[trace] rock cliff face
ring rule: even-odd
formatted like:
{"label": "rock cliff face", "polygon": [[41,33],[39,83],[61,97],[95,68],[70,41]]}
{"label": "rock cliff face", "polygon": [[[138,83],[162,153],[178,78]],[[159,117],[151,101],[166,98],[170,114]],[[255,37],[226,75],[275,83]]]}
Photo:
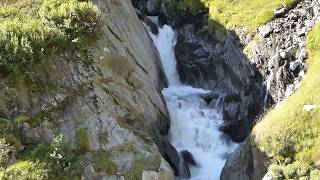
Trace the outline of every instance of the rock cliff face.
{"label": "rock cliff face", "polygon": [[178,62],[178,71],[182,81],[189,84],[223,94],[225,96],[224,101],[224,114],[225,126],[220,128],[226,133],[235,141],[240,142],[246,138],[252,127],[253,121],[263,108],[264,98],[265,94],[261,76],[259,73],[242,52],[242,48],[238,38],[233,32],[227,31],[225,35],[225,39],[221,41],[215,38],[209,37],[197,30],[193,25],[188,24],[182,26],[178,31],[178,36],[177,45],[175,50]]}
{"label": "rock cliff face", "polygon": [[[77,135],[78,129],[84,129],[88,136],[89,142],[87,155],[90,165],[90,157],[98,151],[108,152],[111,161],[116,165],[120,176],[125,175],[128,170],[137,169],[144,179],[173,179],[171,169],[165,161],[161,161],[161,156],[152,138],[160,134],[165,135],[169,127],[168,114],[160,91],[165,85],[157,53],[145,29],[138,18],[130,0],[94,0],[102,13],[102,31],[97,40],[85,49],[85,53],[72,51],[67,49],[52,56],[43,69],[41,83],[43,87],[41,91],[34,91],[22,86],[12,86],[1,80],[0,91],[0,112],[8,118],[14,118],[22,115],[34,120],[23,124],[14,131],[21,136],[22,144],[26,146],[39,143],[48,143],[58,134],[62,134],[65,138],[70,140],[74,148],[78,147]],[[88,165],[85,176],[89,179],[96,176],[92,166]],[[108,177],[107,173],[101,175]]]}
{"label": "rock cliff face", "polygon": [[[299,82],[303,79],[307,66],[305,61],[308,56],[305,45],[306,37],[308,33],[312,28],[319,17],[319,2],[316,0],[304,0],[291,10],[286,10],[286,7],[275,12],[277,17],[276,19],[258,29],[258,35],[254,41],[247,42],[248,56],[251,61],[254,62],[264,78],[267,89],[274,103],[279,103],[292,94],[299,86]],[[287,12],[283,14],[279,12]]]}
{"label": "rock cliff face", "polygon": [[[316,0],[306,0],[301,2],[291,10],[281,10],[288,13],[279,14],[277,18],[272,21],[258,30],[259,36],[259,40],[255,40],[247,43],[250,50],[250,60],[255,63],[263,76],[270,96],[269,103],[279,103],[292,94],[299,86],[301,80],[302,80],[307,69],[306,59],[308,54],[305,48],[306,36],[320,16],[320,3]],[[268,164],[268,159],[259,149],[255,148],[254,134],[252,134],[236,151],[229,156],[221,175],[221,180],[261,180],[267,172]],[[266,179],[270,178],[266,174]]]}

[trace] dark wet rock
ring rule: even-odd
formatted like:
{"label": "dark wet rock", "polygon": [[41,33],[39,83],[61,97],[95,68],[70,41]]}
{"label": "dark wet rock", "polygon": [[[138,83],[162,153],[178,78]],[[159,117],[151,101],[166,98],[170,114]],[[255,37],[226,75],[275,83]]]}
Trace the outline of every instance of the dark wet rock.
{"label": "dark wet rock", "polygon": [[[235,34],[230,31],[226,32],[226,37],[225,41],[221,41],[208,36],[197,29],[194,25],[189,24],[181,27],[178,31],[177,43],[175,50],[177,61],[177,66],[178,72],[182,81],[195,87],[199,87],[219,93],[226,97],[223,104],[224,112],[224,119],[228,124],[232,124],[232,130],[226,131],[231,138],[238,142],[243,141],[250,131],[252,126],[252,122],[263,108],[263,100],[265,95],[263,86],[261,76],[258,72],[242,52],[242,46]],[[217,100],[217,95],[203,95],[203,99],[208,103],[214,100],[211,104],[213,107]]]}
{"label": "dark wet rock", "polygon": [[191,165],[196,166],[197,164],[192,154],[192,152],[191,154],[188,150],[184,150],[180,152],[181,155],[183,160],[185,160],[183,161]]}
{"label": "dark wet rock", "polygon": [[268,162],[266,157],[263,153],[256,149],[254,144],[251,141],[249,137],[248,139],[239,146],[232,154],[228,156],[226,163],[222,171],[220,178],[222,180],[261,180],[264,176],[267,171]]}
{"label": "dark wet rock", "polygon": [[147,15],[152,16],[158,16],[160,13],[162,0],[148,0],[147,3]]}
{"label": "dark wet rock", "polygon": [[169,141],[166,137],[158,134],[155,138],[155,141],[158,146],[160,152],[164,158],[170,165],[173,169],[175,173],[175,175],[179,175],[179,168],[180,160],[178,152],[176,150]]}
{"label": "dark wet rock", "polygon": [[136,13],[140,20],[144,22],[150,29],[153,34],[157,35],[159,33],[158,26],[147,16],[141,11],[139,9],[135,9]]}
{"label": "dark wet rock", "polygon": [[209,104],[213,101],[217,100],[219,98],[219,94],[214,92],[210,92],[212,93],[205,94],[201,94],[200,97],[204,100],[205,100],[207,104]]}
{"label": "dark wet rock", "polygon": [[184,179],[189,179],[191,177],[191,173],[187,163],[185,161],[181,163],[181,168],[180,177]]}

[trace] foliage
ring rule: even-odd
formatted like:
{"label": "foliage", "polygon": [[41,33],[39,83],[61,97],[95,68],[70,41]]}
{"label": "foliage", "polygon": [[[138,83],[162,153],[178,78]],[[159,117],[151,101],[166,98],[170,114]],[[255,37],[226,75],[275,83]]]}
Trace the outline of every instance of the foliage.
{"label": "foliage", "polygon": [[[319,170],[320,156],[320,96],[319,92],[320,88],[320,62],[320,42],[320,24],[318,24],[308,36],[308,49],[310,53],[309,60],[308,59],[309,68],[304,80],[299,90],[294,95],[289,98],[277,108],[270,111],[254,129],[254,135],[259,148],[267,154],[272,159],[271,163],[281,166],[285,178],[298,179],[302,177],[307,177],[311,176],[311,172],[313,172],[312,176],[316,176]],[[304,110],[304,105],[314,105],[318,106],[314,110],[308,111]]]}
{"label": "foliage", "polygon": [[10,166],[2,172],[0,172],[0,179],[5,180],[14,180],[12,179],[21,180],[29,180],[33,179],[42,180],[47,179],[48,175],[47,171],[43,166],[43,165],[37,162],[27,161],[19,161]]}
{"label": "foliage", "polygon": [[183,12],[187,12],[193,15],[196,15],[204,11],[205,7],[201,0],[166,0],[165,2],[168,8],[172,10],[174,12],[180,13]]}
{"label": "foliage", "polygon": [[96,161],[95,162],[95,167],[94,165],[95,170],[97,170],[99,172],[105,172],[111,175],[116,174],[117,170],[117,166],[113,163],[105,152],[103,153],[99,153],[99,154]]}
{"label": "foliage", "polygon": [[64,34],[58,30],[47,26],[43,24],[38,20],[28,19],[23,22],[16,20],[9,20],[3,21],[0,25],[0,65],[4,67],[11,72],[17,71],[21,71],[26,72],[33,68],[35,64],[43,63],[45,57],[51,52],[49,51],[54,51],[61,43],[65,41]]}
{"label": "foliage", "polygon": [[249,29],[249,30],[253,30],[271,20],[274,16],[273,10],[282,7],[282,3],[283,3],[290,7],[299,0],[238,0],[202,0],[202,2],[206,4],[207,7],[209,7],[210,18],[217,21],[228,28],[233,27],[245,27]]}
{"label": "foliage", "polygon": [[99,30],[99,20],[100,14],[98,8],[91,2],[76,0],[18,0],[4,4],[0,9],[0,67],[2,76],[6,76],[14,74],[15,77],[23,76],[24,80],[28,80],[34,83],[37,79],[36,75],[38,70],[42,68],[39,66],[45,63],[48,56],[66,47],[77,48],[89,41]]}
{"label": "foliage", "polygon": [[68,38],[74,42],[81,39],[82,36],[90,36],[98,31],[99,23],[99,10],[95,5],[90,2],[81,2],[77,0],[48,0],[43,2],[40,12],[41,17],[50,24],[54,25],[56,27],[65,33],[68,37]]}
{"label": "foliage", "polygon": [[87,130],[88,129],[82,128],[81,128],[76,131],[76,137],[78,145],[78,149],[81,150],[79,151],[84,153],[87,152],[89,149],[89,136]]}
{"label": "foliage", "polygon": [[76,178],[81,176],[81,172],[84,167],[80,157],[76,156],[76,155],[72,150],[69,142],[64,139],[62,135],[57,135],[53,140],[51,144],[39,144],[24,151],[21,157],[22,160],[36,162],[40,162],[47,171],[49,179],[56,179],[63,180],[72,177]]}

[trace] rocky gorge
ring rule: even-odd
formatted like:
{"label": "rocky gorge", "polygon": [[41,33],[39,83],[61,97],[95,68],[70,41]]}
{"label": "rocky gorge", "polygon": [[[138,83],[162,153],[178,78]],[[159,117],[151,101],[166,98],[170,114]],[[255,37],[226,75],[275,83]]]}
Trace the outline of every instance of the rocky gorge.
{"label": "rocky gorge", "polygon": [[[214,108],[221,110],[222,123],[218,128],[224,140],[221,146],[228,146],[234,142],[242,144],[232,153],[227,152],[222,157],[226,162],[219,179],[226,180],[246,180],[273,179],[268,171],[271,159],[257,147],[252,129],[270,107],[280,105],[298,89],[308,70],[306,60],[309,56],[306,46],[307,36],[320,17],[320,2],[316,0],[301,0],[291,7],[284,5],[274,10],[274,18],[252,32],[240,27],[228,28],[216,20],[209,17],[209,9],[200,1],[191,1],[194,9],[174,4],[183,1],[160,0],[93,0],[92,3],[100,10],[100,31],[97,37],[79,49],[64,48],[49,55],[46,61],[37,73],[36,86],[29,86],[22,83],[15,84],[8,80],[12,77],[4,72],[0,63],[0,135],[14,150],[7,148],[10,154],[5,161],[0,161],[0,178],[11,179],[24,173],[10,169],[18,163],[30,162],[56,166],[60,168],[55,170],[42,170],[43,179],[59,179],[72,176],[76,179],[166,180],[192,177],[193,167],[198,165],[197,157],[188,150],[177,149],[170,139],[170,131],[172,120],[165,90],[170,84],[161,61],[161,53],[155,42],[155,36],[161,32],[165,24],[172,26],[175,32],[174,53],[179,81],[186,85],[202,89],[199,96],[189,95],[195,106],[200,102],[200,108],[195,110],[203,117],[206,112],[203,107],[207,108],[210,114]],[[179,97],[179,107],[191,102],[184,97]],[[67,142],[68,150],[61,145],[56,146],[55,141]],[[49,152],[48,158],[40,158],[44,150]],[[55,155],[63,160],[56,162]],[[70,151],[73,158],[68,158]],[[43,146],[51,148],[43,150]],[[0,147],[5,150],[2,145],[0,140]]]}

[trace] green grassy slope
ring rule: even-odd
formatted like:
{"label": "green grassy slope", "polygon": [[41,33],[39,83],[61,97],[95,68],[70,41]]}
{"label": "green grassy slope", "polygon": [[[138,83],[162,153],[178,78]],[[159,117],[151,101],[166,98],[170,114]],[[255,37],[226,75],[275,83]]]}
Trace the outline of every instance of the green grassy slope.
{"label": "green grassy slope", "polygon": [[[270,169],[278,179],[320,179],[320,25],[319,23],[309,35],[307,45],[310,55],[308,62],[309,68],[304,80],[299,90],[294,95],[290,97],[277,108],[270,111],[254,129],[253,134],[255,137],[258,147],[268,155],[271,159],[271,164]],[[304,109],[305,105],[314,105],[317,107],[309,112]]]}
{"label": "green grassy slope", "polygon": [[210,18],[217,21],[222,24],[227,28],[238,27],[244,27],[250,30],[253,30],[271,20],[274,16],[273,10],[282,7],[284,3],[289,7],[299,0],[202,0],[206,5],[209,9],[210,14]]}

